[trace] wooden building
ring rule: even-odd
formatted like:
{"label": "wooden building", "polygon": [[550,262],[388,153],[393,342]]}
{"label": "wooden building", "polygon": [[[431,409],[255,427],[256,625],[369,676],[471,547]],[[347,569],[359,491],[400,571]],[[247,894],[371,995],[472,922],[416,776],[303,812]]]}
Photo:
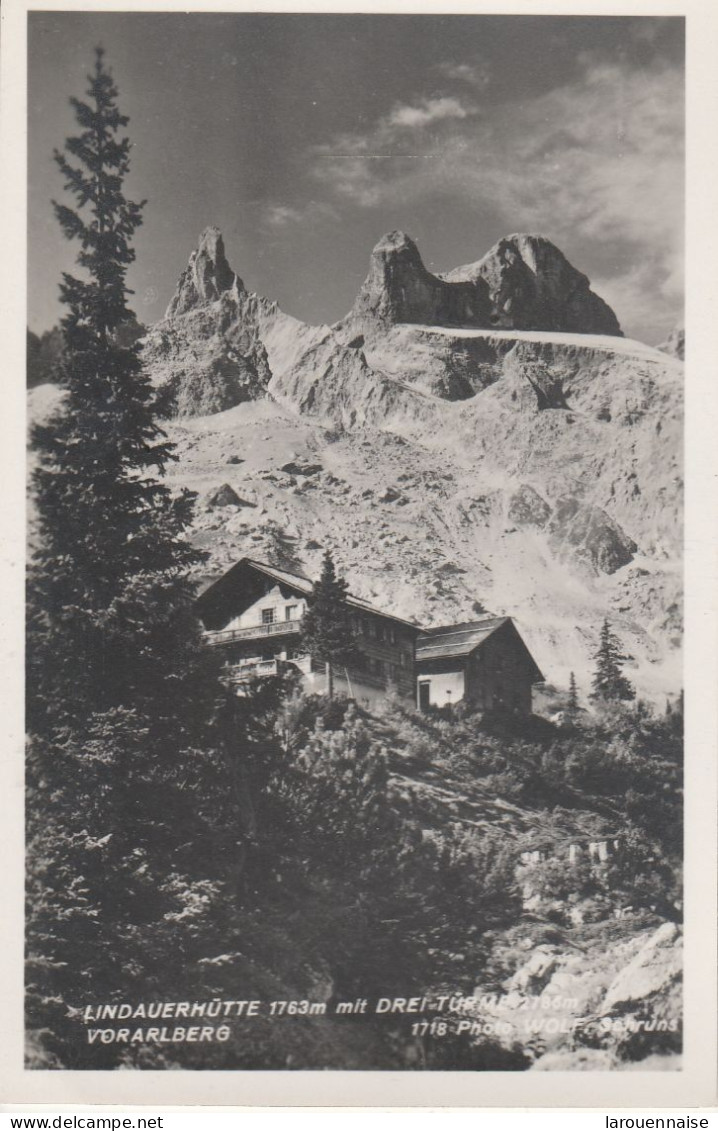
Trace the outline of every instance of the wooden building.
{"label": "wooden building", "polygon": [[[532,713],[532,686],[544,678],[510,617],[488,617],[472,622],[422,630],[415,624],[378,610],[349,594],[347,600],[357,657],[352,667],[334,669],[335,693],[352,697],[368,705],[384,697],[390,687],[422,709],[465,701],[478,709],[503,710],[524,715]],[[244,557],[202,592],[196,604],[209,646],[221,648],[233,680],[239,687],[254,676],[277,675],[286,664],[300,671],[307,692],[326,692],[326,670],[305,653],[301,639],[301,623],[313,585],[311,579]]]}
{"label": "wooden building", "polygon": [[[301,620],[313,586],[310,579],[244,557],[203,591],[197,600],[197,609],[205,629],[205,639],[209,645],[221,648],[235,682],[240,685],[255,675],[277,675],[283,664],[291,665],[301,672],[307,692],[326,691],[325,665],[314,663],[301,646]],[[336,694],[346,695],[368,704],[384,697],[388,688],[393,685],[401,696],[413,700],[415,695],[415,642],[420,629],[412,623],[375,609],[359,599],[348,595],[347,602],[358,655],[354,665],[348,669],[340,667],[333,670]]]}
{"label": "wooden building", "polygon": [[417,704],[422,710],[432,706],[442,706],[464,700],[479,709],[503,710],[522,715],[532,714],[532,685],[545,679],[510,617],[487,617],[476,621],[430,629],[421,632],[417,640],[416,654]]}

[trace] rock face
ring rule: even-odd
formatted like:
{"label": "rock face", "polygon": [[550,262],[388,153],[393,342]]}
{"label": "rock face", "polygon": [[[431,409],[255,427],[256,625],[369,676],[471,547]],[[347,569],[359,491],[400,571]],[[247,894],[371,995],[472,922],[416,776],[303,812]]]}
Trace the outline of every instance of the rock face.
{"label": "rock face", "polygon": [[171,318],[184,314],[198,306],[216,301],[224,293],[233,290],[238,293],[245,289],[242,281],[231,269],[226,259],[223,238],[218,228],[211,226],[204,230],[200,236],[198,246],[191,256],[187,267],[180,277],[176,292],[167,309],[166,318]]}
{"label": "rock face", "polygon": [[600,1008],[601,1014],[620,1009],[625,1011],[642,1001],[662,992],[680,981],[683,967],[680,930],[675,923],[668,922],[664,924],[646,940],[640,950],[624,968],[620,970],[608,988]]}
{"label": "rock face", "polygon": [[509,521],[523,527],[532,527],[544,528],[551,514],[551,506],[531,486],[523,484],[511,496],[508,512]]}
{"label": "rock face", "polygon": [[684,360],[685,348],[685,330],[683,325],[680,324],[673,328],[664,342],[660,344],[657,348],[662,351],[681,360]]}
{"label": "rock face", "polygon": [[634,933],[608,921],[594,936],[590,928],[580,948],[556,944],[535,946],[505,983],[501,994],[487,996],[480,985],[474,992],[478,1002],[477,1015],[490,1020],[508,1048],[517,1040],[524,1046],[533,1044],[536,1059],[531,1067],[533,1071],[562,1070],[624,1070],[638,1067],[672,1069],[680,1068],[682,1020],[681,982],[682,964],[682,939],[680,929],[670,922]]}
{"label": "rock face", "polygon": [[588,278],[573,267],[558,248],[543,236],[515,234],[502,239],[478,262],[455,269],[441,277],[452,283],[471,282],[485,298],[489,308],[488,325],[510,329],[551,330],[578,333],[593,333],[621,336],[621,330],[615,314],[604,301],[590,290]]}
{"label": "rock face", "polygon": [[376,329],[398,323],[453,326],[489,326],[489,310],[485,297],[472,282],[446,282],[431,273],[425,268],[416,244],[404,232],[394,231],[384,236],[374,248],[371,256],[369,273],[345,322],[344,334],[373,333]]}
{"label": "rock face", "polygon": [[263,396],[271,376],[265,347],[257,332],[255,311],[257,296],[247,294],[241,279],[228,265],[221,234],[217,228],[209,227],[201,235],[197,247],[190,255],[188,266],[182,273],[164,319],[151,328],[144,339],[143,356],[156,384],[162,389],[165,414],[178,417],[202,416],[223,411],[237,404]]}
{"label": "rock face", "polygon": [[550,528],[559,552],[570,552],[578,559],[586,562],[597,571],[612,574],[630,562],[638,548],[635,542],[599,507],[586,505],[573,496],[563,496],[556,500]]}
{"label": "rock face", "polygon": [[[334,327],[308,327],[283,314],[273,302],[249,292],[227,261],[220,231],[207,227],[180,278],[164,320],[148,331],[144,354],[157,382],[166,390],[167,413],[178,416],[207,415],[265,395],[272,376],[279,392],[301,402],[301,411],[314,410],[317,388],[307,389],[307,375],[346,374],[361,399],[368,382],[373,383],[372,404],[384,400],[384,374],[424,386],[428,392],[449,400],[467,400],[502,376],[504,355],[515,345],[501,336],[501,330],[556,332],[617,337],[622,334],[612,310],[589,290],[588,282],[549,241],[537,236],[511,236],[499,242],[480,262],[439,277],[426,270],[415,243],[403,232],[392,232],[380,240],[372,254],[369,273],[348,316]],[[534,348],[518,343],[516,356],[525,362],[523,375],[540,408],[567,408],[563,375],[550,370],[550,348],[537,358]],[[363,418],[356,396],[340,399],[352,424]],[[416,327],[424,337],[399,341],[402,332]],[[441,341],[440,329],[456,329],[457,337]],[[399,348],[396,361],[392,355],[392,334]],[[417,373],[394,373],[413,364]],[[493,341],[485,335],[494,331],[498,335]]]}
{"label": "rock face", "polygon": [[366,336],[393,324],[404,323],[432,326],[542,330],[622,336],[618,320],[608,305],[590,290],[588,278],[575,269],[551,242],[540,236],[514,234],[498,242],[481,260],[437,277],[425,268],[415,243],[404,233],[396,230],[382,238],[372,252],[369,273],[349,314],[336,329],[343,341],[357,335]]}

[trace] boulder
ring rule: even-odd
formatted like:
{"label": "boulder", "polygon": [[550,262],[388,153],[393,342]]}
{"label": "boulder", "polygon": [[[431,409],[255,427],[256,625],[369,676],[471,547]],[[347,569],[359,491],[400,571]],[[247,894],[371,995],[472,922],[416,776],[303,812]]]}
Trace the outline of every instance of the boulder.
{"label": "boulder", "polygon": [[619,1006],[624,1007],[635,1004],[664,991],[682,976],[682,952],[680,931],[675,923],[667,922],[657,929],[628,964],[622,968],[607,990],[599,1010],[604,1015]]}
{"label": "boulder", "polygon": [[254,507],[254,504],[240,498],[234,489],[229,484],[224,483],[209,494],[206,499],[207,506],[213,508],[236,507]]}
{"label": "boulder", "polygon": [[399,504],[399,507],[405,507],[409,500],[407,499],[405,494],[403,494],[394,487],[388,486],[377,496],[377,502],[395,502]]}
{"label": "boulder", "polygon": [[539,994],[548,983],[557,967],[558,960],[556,954],[539,946],[533,953],[528,961],[513,975],[507,986],[508,993],[529,994]]}
{"label": "boulder", "polygon": [[321,463],[312,463],[307,461],[293,460],[287,463],[280,468],[281,471],[293,476],[294,475],[310,476],[318,474],[323,471],[323,467]]}
{"label": "boulder", "polygon": [[534,526],[540,528],[545,526],[551,514],[551,507],[536,490],[529,485],[523,483],[511,497],[508,510],[508,518],[518,526]]}
{"label": "boulder", "polygon": [[597,571],[610,575],[631,561],[638,548],[636,544],[607,513],[597,506],[585,504],[573,496],[566,495],[556,501],[549,529],[555,544],[560,548],[587,562]]}

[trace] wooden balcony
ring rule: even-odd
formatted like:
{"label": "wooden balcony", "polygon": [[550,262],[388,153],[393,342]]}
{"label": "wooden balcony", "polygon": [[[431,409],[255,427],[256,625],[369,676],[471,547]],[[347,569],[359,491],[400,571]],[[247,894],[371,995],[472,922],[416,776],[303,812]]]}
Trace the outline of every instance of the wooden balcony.
{"label": "wooden balcony", "polygon": [[266,677],[267,676],[276,676],[279,670],[276,658],[271,660],[258,660],[232,665],[228,668],[231,680],[234,682],[244,682],[256,676]]}
{"label": "wooden balcony", "polygon": [[[277,676],[282,668],[294,668],[304,675],[316,674],[323,676],[325,669],[324,664],[312,660],[309,655],[287,659],[277,658],[264,660],[249,658],[230,665],[228,669],[232,680],[236,682],[244,682],[254,677]],[[348,673],[349,677],[349,686],[353,689],[355,685],[369,686],[380,690],[385,689],[387,682],[385,678],[376,674],[350,668]],[[346,683],[346,669],[342,666],[335,666],[334,673],[335,681]]]}
{"label": "wooden balcony", "polygon": [[250,626],[243,628],[214,631],[205,631],[203,635],[205,642],[211,645],[221,645],[233,642],[257,638],[275,637],[285,635],[298,635],[300,631],[300,621],[280,621],[268,624]]}

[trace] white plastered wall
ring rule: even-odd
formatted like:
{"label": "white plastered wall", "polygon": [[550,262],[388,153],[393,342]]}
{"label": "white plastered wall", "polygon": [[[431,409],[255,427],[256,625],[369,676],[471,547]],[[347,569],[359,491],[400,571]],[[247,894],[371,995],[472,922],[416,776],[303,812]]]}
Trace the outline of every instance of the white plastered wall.
{"label": "white plastered wall", "polygon": [[439,707],[458,702],[464,697],[465,689],[464,671],[455,671],[457,672],[422,674],[417,677],[417,703],[419,685],[425,682],[430,682],[430,705]]}

